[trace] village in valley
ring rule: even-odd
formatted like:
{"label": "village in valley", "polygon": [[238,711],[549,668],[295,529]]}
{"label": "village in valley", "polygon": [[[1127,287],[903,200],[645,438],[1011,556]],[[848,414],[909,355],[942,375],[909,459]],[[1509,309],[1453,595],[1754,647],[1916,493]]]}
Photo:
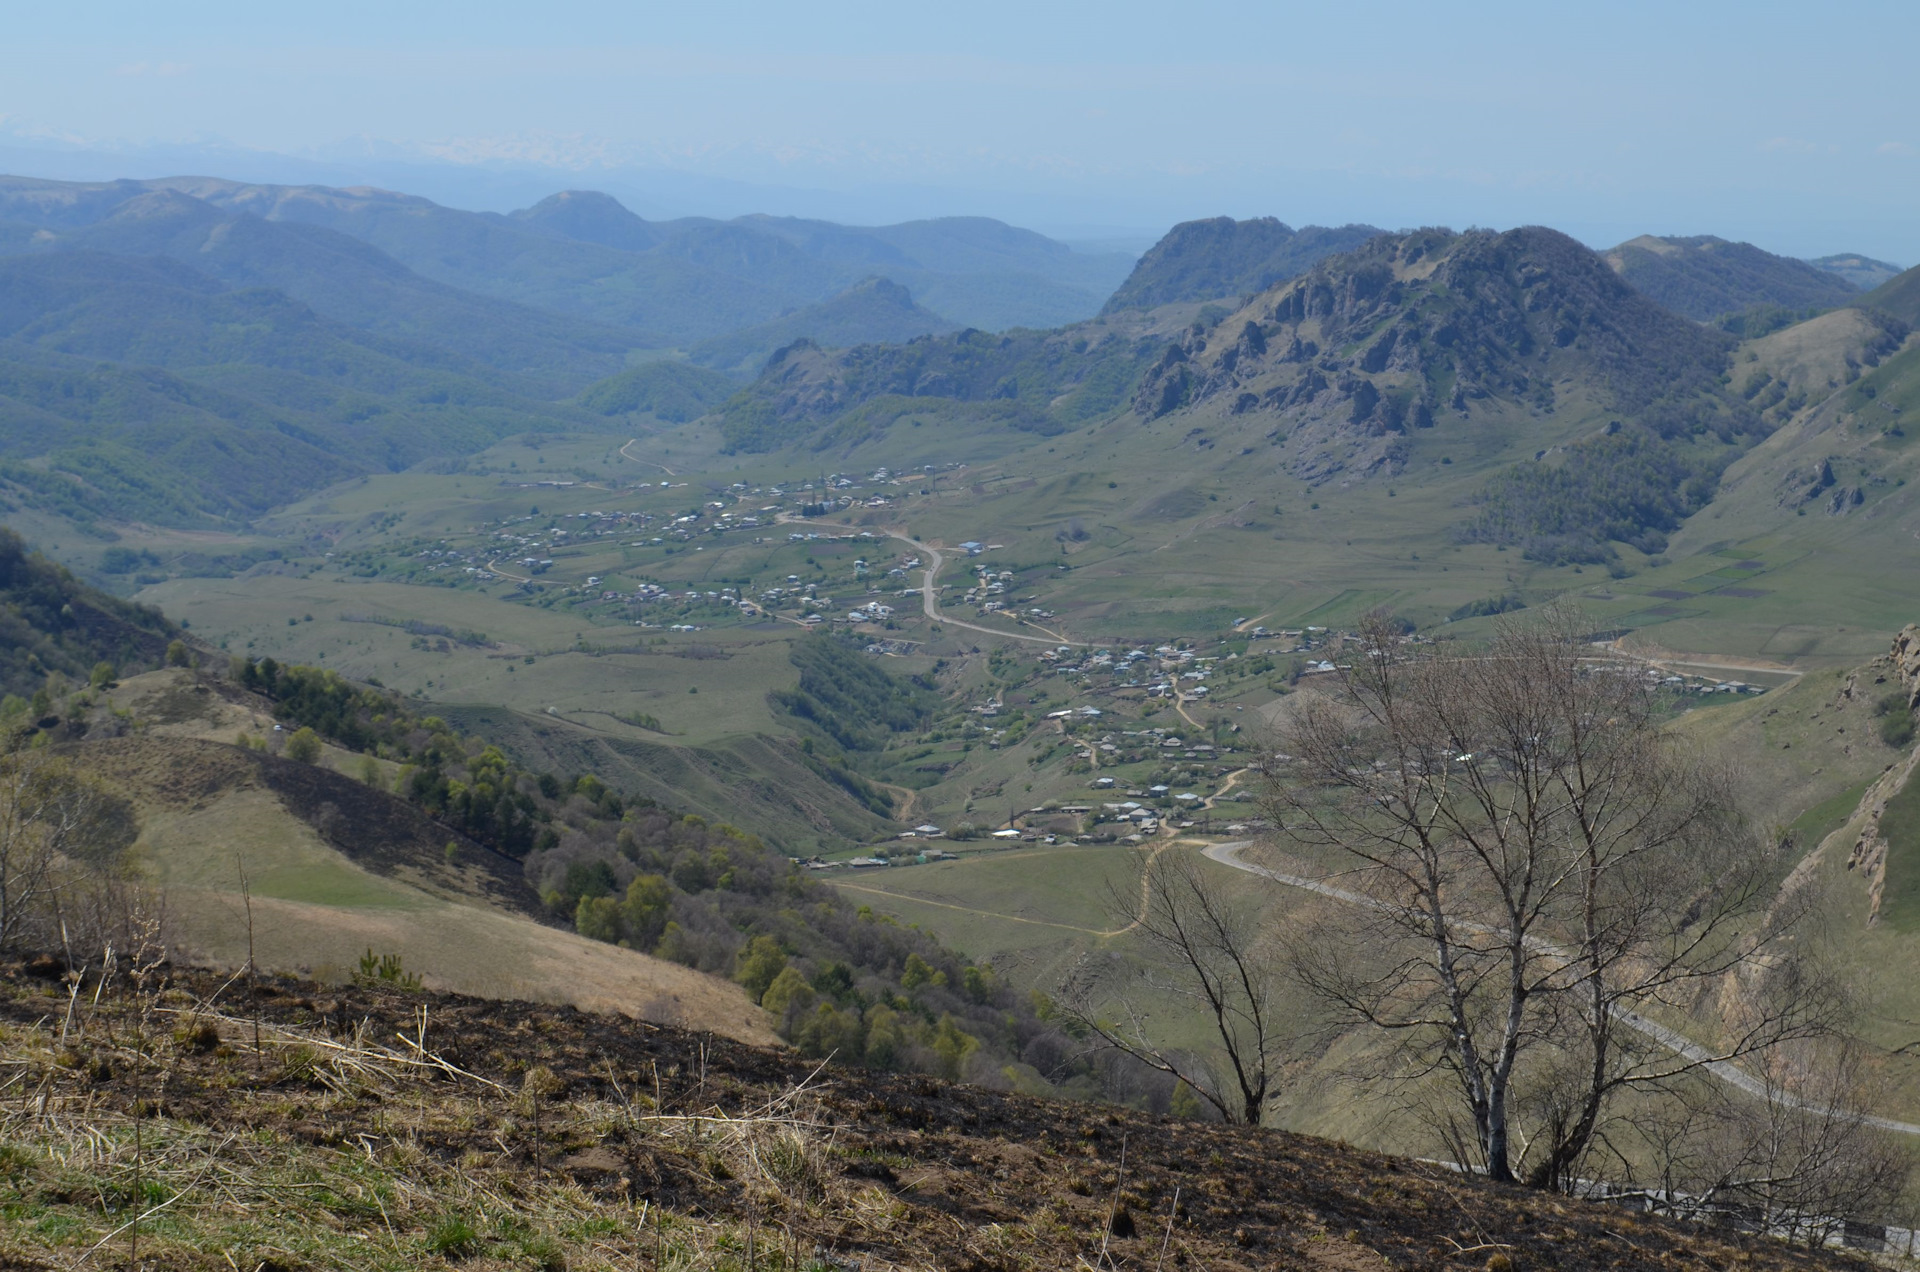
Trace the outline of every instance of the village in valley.
{"label": "village in valley", "polygon": [[[691,735],[673,722],[671,683],[628,676],[668,653],[696,668],[779,642],[826,638],[904,683],[928,686],[934,707],[872,751],[846,747],[838,761],[891,816],[869,835],[821,836],[790,851],[811,871],[862,872],[1022,850],[1153,844],[1181,837],[1243,837],[1263,830],[1254,768],[1288,696],[1341,675],[1356,621],[1281,625],[1257,609],[1206,619],[1186,630],[1164,620],[1128,623],[1126,606],[1100,621],[1105,633],[1136,627],[1136,637],[1097,634],[1059,598],[1081,560],[1075,535],[1056,534],[1047,553],[980,510],[980,466],[957,461],[808,475],[772,472],[726,481],[653,462],[654,474],[638,477],[630,453],[598,439],[545,438],[480,456],[452,479],[461,492],[433,532],[420,533],[394,514],[358,521],[311,516],[309,577],[447,589],[576,623],[571,644],[503,641],[447,622],[343,612],[336,618],[405,628],[417,653],[480,657],[544,697],[521,705],[582,727],[659,738]],[[1648,670],[1678,703],[1761,688],[1664,666]],[[744,685],[704,686],[699,725],[767,706]],[[586,655],[604,672],[561,693],[534,687],[552,659]],[[318,634],[295,624],[244,640],[247,653],[295,652]],[[1447,639],[1446,624],[1422,631],[1407,624],[1406,641]]]}

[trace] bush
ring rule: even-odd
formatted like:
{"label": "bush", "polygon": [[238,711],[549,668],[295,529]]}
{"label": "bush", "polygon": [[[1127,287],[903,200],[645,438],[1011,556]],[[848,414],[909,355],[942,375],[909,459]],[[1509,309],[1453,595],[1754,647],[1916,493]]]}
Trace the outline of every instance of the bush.
{"label": "bush", "polygon": [[1473,601],[1456,608],[1449,615],[1449,621],[1460,621],[1476,617],[1493,616],[1526,608],[1525,602],[1517,595],[1510,594]]}
{"label": "bush", "polygon": [[760,1003],[773,983],[787,967],[787,958],[778,941],[771,936],[756,936],[749,941],[739,954],[735,979],[744,986],[756,1003]]}
{"label": "bush", "polygon": [[399,955],[390,953],[378,956],[369,948],[362,956],[351,978],[355,985],[370,988],[391,988],[409,991],[418,991],[424,988],[420,974],[407,972]]}
{"label": "bush", "polygon": [[302,763],[312,764],[319,760],[322,750],[322,745],[319,737],[311,727],[302,727],[290,736],[286,745],[286,757]]}
{"label": "bush", "polygon": [[579,934],[589,939],[611,943],[620,940],[621,904],[612,896],[581,897],[574,915],[574,925]]}
{"label": "bush", "polygon": [[791,1007],[795,1012],[809,1010],[817,999],[816,993],[797,969],[790,966],[783,969],[762,995],[761,1004],[771,1015],[785,1016]]}
{"label": "bush", "polygon": [[1898,748],[1908,746],[1915,738],[1915,727],[1910,713],[1903,712],[1886,716],[1880,726],[1880,736],[1888,745]]}

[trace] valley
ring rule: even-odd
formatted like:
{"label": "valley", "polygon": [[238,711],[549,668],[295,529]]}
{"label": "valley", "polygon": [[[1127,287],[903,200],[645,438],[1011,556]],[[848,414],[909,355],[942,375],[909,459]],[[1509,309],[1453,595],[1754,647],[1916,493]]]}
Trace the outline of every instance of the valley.
{"label": "valley", "polygon": [[[0,218],[40,227],[7,240],[0,485],[18,582],[4,713],[24,755],[57,754],[126,805],[112,868],[162,897],[180,965],[257,966],[330,984],[419,981],[425,991],[607,1012],[851,1065],[1211,1118],[1219,1017],[1165,970],[1166,871],[1255,909],[1270,933],[1358,928],[1347,858],[1301,847],[1277,813],[1286,731],[1362,676],[1386,621],[1396,649],[1439,659],[1573,613],[1582,667],[1642,684],[1660,738],[1727,758],[1753,841],[1773,844],[1765,895],[1811,896],[1849,1060],[1868,1074],[1857,1109],[1898,1136],[1920,1119],[1919,1001],[1884,969],[1912,959],[1920,847],[1907,788],[1918,672],[1894,646],[1913,621],[1920,476],[1903,424],[1920,395],[1910,276],[1842,275],[1717,239],[1636,239],[1603,256],[1554,231],[1294,229],[1274,221],[1189,223],[1125,272],[993,222],[854,229],[764,219],[658,226],[578,191],[510,216],[475,217],[404,197],[206,182],[0,185]],[[1296,983],[1260,991],[1278,1033],[1266,1121],[1383,1152],[1467,1153],[1433,1118],[1444,1065],[1355,1101],[1354,1075],[1386,1073],[1391,1048]],[[1755,1051],[1705,1063],[1752,1001],[1732,972],[1706,989],[1634,1008],[1636,1048],[1701,1062],[1698,1090],[1761,1091]],[[1125,1018],[1180,1062],[1095,1044]],[[1623,1177],[1648,1169],[1659,1146],[1636,1141],[1605,1164]],[[861,269],[896,256],[917,290]],[[1813,1116],[1767,1086],[1758,1105]],[[1655,1107],[1636,1087],[1620,1125]]]}

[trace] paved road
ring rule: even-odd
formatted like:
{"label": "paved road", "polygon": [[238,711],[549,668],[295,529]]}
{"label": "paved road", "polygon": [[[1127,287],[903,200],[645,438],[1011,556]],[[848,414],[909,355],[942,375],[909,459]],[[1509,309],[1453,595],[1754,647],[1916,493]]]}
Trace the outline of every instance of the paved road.
{"label": "paved road", "polygon": [[[1757,1098],[1772,1100],[1782,1106],[1826,1115],[1826,1108],[1767,1088],[1760,1080],[1731,1062],[1710,1059],[1712,1054],[1684,1035],[1638,1013],[1622,1008],[1615,1008],[1615,1019],[1703,1069],[1723,1082]],[[1251,839],[1214,844],[1203,851],[1205,856],[1221,864],[1348,904],[1379,910],[1385,907],[1376,899],[1314,879],[1287,874],[1244,861],[1238,854],[1253,845]],[[1905,1135],[1920,1135],[1920,1124],[1869,1116],[1861,1119],[1868,1126]],[[1531,942],[1536,950],[1569,956],[1544,941]]]}

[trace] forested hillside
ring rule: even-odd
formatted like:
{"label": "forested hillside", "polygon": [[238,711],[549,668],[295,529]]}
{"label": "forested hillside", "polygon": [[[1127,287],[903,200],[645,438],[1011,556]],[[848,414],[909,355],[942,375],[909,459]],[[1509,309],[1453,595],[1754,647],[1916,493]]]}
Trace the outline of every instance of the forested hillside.
{"label": "forested hillside", "polygon": [[0,699],[30,699],[46,687],[50,677],[57,676],[85,685],[104,663],[106,678],[160,666],[171,643],[182,638],[183,630],[153,609],[116,598],[79,583],[66,569],[27,549],[17,534],[0,526]]}
{"label": "forested hillside", "polygon": [[234,213],[173,189],[156,189],[127,200],[102,220],[84,226],[43,231],[28,243],[37,252],[94,252],[134,258],[167,257],[234,290],[269,289],[286,294],[326,318],[353,328],[445,349],[483,367],[513,375],[516,386],[544,397],[558,396],[619,369],[628,352],[662,343],[660,338],[639,330],[568,317],[462,290],[424,278],[373,246],[331,229],[295,221],[268,221],[250,213]]}
{"label": "forested hillside", "polygon": [[1808,262],[1774,255],[1747,243],[1730,242],[1713,236],[1663,237],[1645,235],[1608,250],[1604,259],[1636,290],[1677,313],[1703,323],[1760,306],[1801,314],[1851,302],[1859,290],[1853,281]]}
{"label": "forested hillside", "polygon": [[1815,258],[1807,262],[1815,267],[1843,278],[1862,291],[1872,290],[1903,272],[1901,266],[1855,253],[1842,253]]}
{"label": "forested hillside", "polygon": [[144,198],[190,196],[223,216],[322,229],[360,241],[419,277],[473,294],[591,321],[685,344],[762,323],[829,298],[869,276],[883,273],[952,321],[990,327],[1051,326],[1092,316],[1133,264],[1125,254],[1082,254],[1040,235],[984,218],[950,218],[871,228],[800,219],[752,216],[724,222],[700,217],[654,223],[639,218],[603,193],[567,191],[511,215],[467,212],[386,190],[256,185],[203,177],[100,183],[75,183],[0,177],[0,220],[30,232],[0,235],[0,251],[45,250],[48,243],[78,236]]}
{"label": "forested hillside", "polygon": [[171,260],[75,251],[0,258],[0,474],[15,500],[79,519],[139,519],[184,526],[245,519],[345,476],[474,451],[517,432],[592,427],[597,416],[538,400],[538,387],[440,346],[369,333],[329,319],[281,292],[233,289]]}
{"label": "forested hillside", "polygon": [[1271,217],[1240,221],[1222,217],[1178,224],[1140,259],[1130,275],[1108,301],[1103,313],[1187,301],[1236,299],[1301,274],[1326,257],[1350,250],[1382,231],[1364,224],[1334,228],[1309,226],[1296,230]]}
{"label": "forested hillside", "polygon": [[693,363],[747,376],[755,375],[771,353],[797,340],[807,339],[827,349],[867,344],[899,344],[920,336],[950,332],[956,324],[916,303],[909,290],[885,278],[877,277],[864,280],[835,297],[768,322],[699,343],[688,352]]}
{"label": "forested hillside", "polygon": [[[886,1069],[916,1070],[1033,1089],[1094,1093],[1102,1074],[1049,1021],[1045,1002],[1014,992],[989,970],[959,957],[925,934],[878,918],[802,874],[797,864],[741,829],[623,796],[591,773],[566,776],[531,771],[482,738],[466,737],[397,695],[353,683],[320,669],[236,659],[236,684],[269,698],[277,715],[345,748],[401,765],[393,792],[452,830],[520,863],[550,916],[591,938],[622,944],[741,982],[803,1053]],[[920,710],[918,689],[893,685],[870,665],[838,661],[821,645],[800,659],[807,702],[835,705],[884,729],[899,712]],[[1159,1081],[1158,1099],[1169,1097],[1171,1081]],[[1132,1073],[1128,1081],[1156,1084],[1150,1075]]]}
{"label": "forested hillside", "polygon": [[729,449],[747,453],[768,451],[823,435],[822,426],[836,421],[831,435],[842,442],[885,429],[893,420],[915,412],[1038,433],[1056,432],[1122,410],[1161,342],[1158,334],[1137,325],[1104,321],[1053,331],[1016,331],[998,336],[975,330],[914,340],[903,345],[865,345],[842,351],[823,350],[811,342],[799,342],[775,353],[754,383],[725,404],[721,427]]}

